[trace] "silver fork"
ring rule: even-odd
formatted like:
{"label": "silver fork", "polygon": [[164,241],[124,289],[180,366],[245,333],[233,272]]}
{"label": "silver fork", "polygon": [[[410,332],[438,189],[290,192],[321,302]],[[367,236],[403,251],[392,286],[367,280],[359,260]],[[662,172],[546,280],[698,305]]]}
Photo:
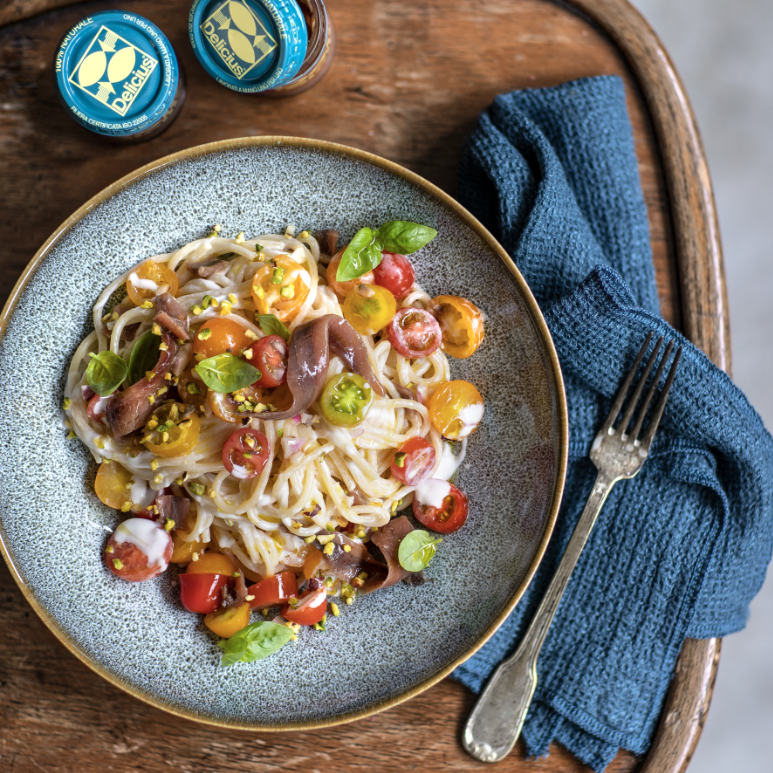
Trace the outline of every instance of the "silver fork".
{"label": "silver fork", "polygon": [[590,457],[598,471],[592,491],[548,589],[517,651],[497,668],[471,714],[463,734],[463,744],[467,752],[477,759],[486,762],[497,762],[509,754],[518,739],[537,685],[537,658],[573,570],[609,492],[618,480],[634,477],[644,464],[660,421],[682,351],[681,345],[675,355],[663,388],[643,437],[639,437],[648,409],[674,346],[673,342],[669,342],[630,432],[626,431],[636,408],[637,403],[663,343],[662,336],[657,342],[620,421],[615,428],[615,421],[621,411],[624,400],[653,336],[651,331],[620,388],[610,412],[592,445]]}

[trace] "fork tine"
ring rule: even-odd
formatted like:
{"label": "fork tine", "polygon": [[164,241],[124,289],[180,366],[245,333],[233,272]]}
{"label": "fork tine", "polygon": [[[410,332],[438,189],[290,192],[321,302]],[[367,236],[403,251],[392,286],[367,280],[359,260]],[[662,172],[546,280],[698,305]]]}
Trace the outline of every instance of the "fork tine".
{"label": "fork tine", "polygon": [[631,368],[620,388],[616,396],[610,411],[603,425],[600,430],[600,433],[608,432],[612,426],[620,411],[626,394],[633,378],[653,337],[654,333],[650,331]]}
{"label": "fork tine", "polygon": [[665,351],[643,403],[640,409],[636,423],[629,437],[636,439],[640,431],[648,408],[656,389],[660,382],[665,366],[668,361],[674,346],[673,341],[670,341]]}
{"label": "fork tine", "polygon": [[668,396],[682,352],[683,347],[681,345],[677,350],[673,361],[662,393],[655,408],[653,416],[644,436],[641,441],[641,445],[644,449],[648,449],[652,441],[665,408],[666,400]]}
{"label": "fork tine", "polygon": [[634,390],[623,418],[618,426],[621,432],[621,436],[627,436],[627,428],[635,409],[644,386],[648,378],[661,347],[664,339],[662,335],[658,340],[648,360],[643,373],[639,379]]}

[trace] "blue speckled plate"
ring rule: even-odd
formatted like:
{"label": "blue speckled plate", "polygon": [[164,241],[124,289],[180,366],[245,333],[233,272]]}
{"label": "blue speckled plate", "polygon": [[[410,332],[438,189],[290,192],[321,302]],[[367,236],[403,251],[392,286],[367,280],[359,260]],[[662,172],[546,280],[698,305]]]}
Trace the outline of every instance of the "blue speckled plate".
{"label": "blue speckled plate", "polygon": [[[111,682],[154,705],[195,720],[250,729],[312,728],[357,718],[395,704],[434,684],[479,648],[511,611],[535,572],[552,530],[563,486],[567,443],[566,407],[559,367],[549,334],[530,291],[505,252],[473,217],[437,188],[395,164],[357,150],[310,140],[265,137],[228,141],[194,148],[158,161],[120,180],[84,205],[44,245],[16,285],[0,321],[0,479],[0,532],[4,554],[23,592],[42,619],[74,654]],[[96,467],[78,440],[68,441],[60,422],[65,374],[73,351],[89,330],[92,304],[105,286],[134,262],[199,238],[208,224],[221,223],[225,234],[278,232],[291,222],[300,228],[336,227],[346,239],[360,227],[397,219],[413,220],[436,227],[439,236],[415,257],[418,280],[430,294],[460,294],[473,300],[486,314],[486,337],[479,351],[469,360],[451,360],[452,376],[474,382],[487,402],[483,424],[473,436],[458,481],[470,500],[470,516],[463,530],[446,538],[426,574],[432,581],[416,589],[401,585],[360,599],[330,623],[326,634],[304,629],[297,641],[263,661],[222,669],[215,637],[203,627],[202,617],[182,610],[170,573],[142,585],[121,582],[104,568],[100,553],[121,515],[101,504],[92,490]]]}

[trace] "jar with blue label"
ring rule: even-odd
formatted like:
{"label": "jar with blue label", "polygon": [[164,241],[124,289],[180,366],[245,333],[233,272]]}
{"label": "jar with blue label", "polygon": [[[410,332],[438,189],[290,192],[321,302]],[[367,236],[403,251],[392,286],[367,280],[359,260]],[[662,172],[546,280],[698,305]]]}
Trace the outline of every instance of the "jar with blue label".
{"label": "jar with blue label", "polygon": [[189,36],[196,56],[206,71],[220,84],[235,91],[245,93],[265,93],[271,96],[287,96],[299,93],[314,85],[326,72],[332,60],[334,45],[333,28],[322,0],[195,0],[189,13]]}
{"label": "jar with blue label", "polygon": [[150,21],[136,14],[117,10],[111,10],[94,14],[83,19],[64,36],[56,51],[54,70],[59,97],[67,110],[76,122],[95,133],[115,140],[140,141],[152,138],[167,128],[178,114],[185,98],[184,78],[171,45],[165,35]]}

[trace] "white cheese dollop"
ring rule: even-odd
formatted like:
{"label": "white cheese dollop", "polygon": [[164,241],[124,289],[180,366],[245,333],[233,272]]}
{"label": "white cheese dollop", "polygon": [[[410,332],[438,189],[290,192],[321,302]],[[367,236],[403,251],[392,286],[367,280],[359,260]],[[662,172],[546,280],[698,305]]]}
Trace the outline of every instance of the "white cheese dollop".
{"label": "white cheese dollop", "polygon": [[444,500],[450,493],[451,489],[451,484],[444,480],[431,478],[424,481],[417,486],[414,493],[416,499],[421,505],[441,508]]}
{"label": "white cheese dollop", "polygon": [[169,534],[152,521],[142,518],[130,518],[119,525],[113,535],[116,543],[121,544],[128,542],[134,545],[146,556],[149,567],[159,566],[164,572],[168,565],[164,558],[170,539]]}

